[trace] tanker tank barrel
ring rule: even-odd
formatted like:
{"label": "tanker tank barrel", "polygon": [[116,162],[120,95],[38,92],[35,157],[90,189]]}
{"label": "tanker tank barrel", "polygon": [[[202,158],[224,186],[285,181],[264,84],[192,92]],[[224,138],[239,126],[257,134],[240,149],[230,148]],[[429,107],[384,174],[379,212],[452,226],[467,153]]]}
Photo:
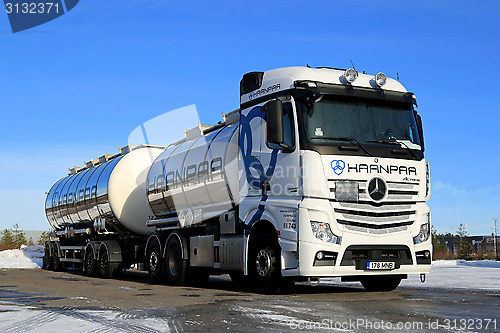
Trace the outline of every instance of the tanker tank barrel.
{"label": "tanker tank barrel", "polygon": [[85,167],[76,167],[69,169],[69,175],[55,183],[48,193],[45,206],[47,218],[52,227],[59,233],[64,234],[64,229],[71,227],[71,234],[86,233],[88,229],[81,229],[76,226],[93,224],[97,219],[102,219],[114,225],[110,230],[103,229],[98,232],[115,232],[119,230],[126,231],[141,235],[149,234],[150,230],[145,223],[153,213],[146,199],[146,179],[148,170],[153,162],[161,153],[165,147],[161,146],[143,145],[133,146],[129,145],[120,149],[120,153],[115,155],[105,154],[85,163]]}

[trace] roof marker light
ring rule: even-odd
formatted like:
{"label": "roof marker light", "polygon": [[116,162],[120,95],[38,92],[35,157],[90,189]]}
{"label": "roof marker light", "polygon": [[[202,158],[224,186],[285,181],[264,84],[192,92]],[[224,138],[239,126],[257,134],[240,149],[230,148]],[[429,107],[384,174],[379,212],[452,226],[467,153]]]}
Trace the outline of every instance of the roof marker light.
{"label": "roof marker light", "polygon": [[348,83],[352,83],[357,79],[358,75],[357,71],[352,68],[350,68],[345,71],[344,76],[346,80]]}
{"label": "roof marker light", "polygon": [[387,82],[387,78],[385,74],[381,72],[379,72],[375,77],[375,81],[377,85],[377,86],[381,87],[385,85]]}

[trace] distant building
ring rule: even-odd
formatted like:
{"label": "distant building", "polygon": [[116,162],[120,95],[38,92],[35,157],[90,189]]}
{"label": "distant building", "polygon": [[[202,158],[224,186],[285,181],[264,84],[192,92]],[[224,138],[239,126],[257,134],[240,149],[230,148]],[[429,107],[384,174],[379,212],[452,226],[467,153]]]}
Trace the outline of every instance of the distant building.
{"label": "distant building", "polygon": [[[474,255],[486,255],[489,253],[494,253],[494,236],[467,236],[466,238],[471,242],[472,250]],[[457,236],[452,236],[450,237],[444,237],[444,241],[447,254],[458,255],[460,250],[460,238]],[[500,254],[500,236],[497,236],[497,250]]]}
{"label": "distant building", "polygon": [[[468,237],[467,237],[471,242],[473,253],[478,254],[485,254],[490,253],[495,251],[494,246],[494,237],[492,236],[470,236]],[[499,246],[500,236],[496,236],[497,244],[497,252]]]}

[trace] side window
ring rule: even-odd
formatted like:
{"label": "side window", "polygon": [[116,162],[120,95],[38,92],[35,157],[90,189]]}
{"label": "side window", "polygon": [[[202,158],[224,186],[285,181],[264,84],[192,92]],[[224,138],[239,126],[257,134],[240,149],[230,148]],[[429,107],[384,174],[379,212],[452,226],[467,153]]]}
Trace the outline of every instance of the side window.
{"label": "side window", "polygon": [[[294,122],[292,104],[289,102],[283,102],[283,116],[284,138],[284,144],[288,146],[295,146],[295,139]],[[267,142],[267,146],[271,149],[284,149],[276,144]]]}

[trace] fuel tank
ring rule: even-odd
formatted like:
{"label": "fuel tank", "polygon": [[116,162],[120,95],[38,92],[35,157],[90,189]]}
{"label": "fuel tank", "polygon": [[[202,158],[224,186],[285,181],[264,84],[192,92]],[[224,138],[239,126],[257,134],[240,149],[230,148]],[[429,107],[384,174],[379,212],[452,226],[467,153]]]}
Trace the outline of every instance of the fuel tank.
{"label": "fuel tank", "polygon": [[183,227],[198,223],[217,216],[235,206],[239,200],[239,177],[238,158],[239,154],[238,143],[239,132],[237,122],[214,129],[207,132],[201,131],[193,135],[187,134],[185,140],[170,146],[156,159],[149,171],[147,179],[147,196],[156,219],[178,218],[180,226]]}
{"label": "fuel tank", "polygon": [[87,163],[86,167],[74,172],[68,176],[57,181],[47,194],[45,205],[46,216],[51,226],[56,230],[61,230],[68,226],[75,227],[87,227],[91,225],[98,219],[112,220],[134,234],[147,235],[151,233],[151,228],[146,227],[146,222],[153,213],[146,195],[146,182],[148,172],[153,162],[166,147],[142,145],[128,148],[128,152],[112,156],[104,156],[95,161]]}

